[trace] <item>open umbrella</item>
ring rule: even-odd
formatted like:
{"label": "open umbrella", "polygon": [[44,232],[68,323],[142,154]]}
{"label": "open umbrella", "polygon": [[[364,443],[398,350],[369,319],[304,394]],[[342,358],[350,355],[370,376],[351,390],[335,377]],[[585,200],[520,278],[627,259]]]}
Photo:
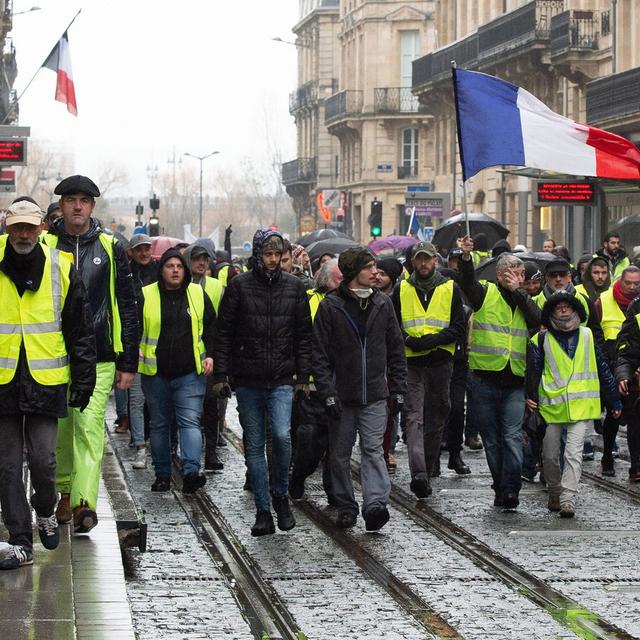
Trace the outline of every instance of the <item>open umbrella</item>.
{"label": "open umbrella", "polygon": [[[524,262],[528,261],[532,261],[536,263],[544,275],[546,263],[556,259],[556,256],[547,252],[519,252],[513,254]],[[497,256],[486,261],[477,267],[475,272],[478,279],[485,279],[495,282],[496,279],[495,268],[496,263],[500,256]]]}
{"label": "open umbrella", "polygon": [[151,238],[152,242],[151,249],[152,257],[157,259],[161,257],[166,250],[184,242],[183,240],[177,238],[166,236],[158,236]]}
{"label": "open umbrella", "polygon": [[416,238],[410,236],[390,235],[383,238],[379,238],[369,243],[369,247],[376,253],[386,249],[403,250],[417,242]]}
{"label": "open umbrella", "polygon": [[311,260],[326,253],[337,255],[349,248],[357,246],[361,246],[361,243],[345,237],[336,237],[317,241],[310,245],[306,249]]}
{"label": "open umbrella", "polygon": [[307,247],[313,243],[322,240],[336,238],[350,238],[345,234],[335,229],[327,228],[318,229],[299,238],[296,243],[301,245]]}
{"label": "open umbrella", "polygon": [[[503,224],[491,217],[483,213],[468,213],[470,232],[472,236],[483,232],[487,237],[489,248],[498,240],[507,238],[510,232]],[[465,213],[460,213],[448,219],[434,232],[433,243],[443,248],[450,248],[455,247],[457,238],[466,235],[466,230]]]}

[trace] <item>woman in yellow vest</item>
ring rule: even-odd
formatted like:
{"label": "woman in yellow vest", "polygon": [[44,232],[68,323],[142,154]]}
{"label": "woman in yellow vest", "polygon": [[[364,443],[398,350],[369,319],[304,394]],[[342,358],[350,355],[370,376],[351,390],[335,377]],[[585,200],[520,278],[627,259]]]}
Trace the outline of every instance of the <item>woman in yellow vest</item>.
{"label": "woman in yellow vest", "polygon": [[[530,343],[527,356],[527,405],[531,411],[539,411],[547,424],[543,445],[543,460],[545,477],[549,494],[548,509],[553,512],[560,512],[561,517],[569,518],[575,516],[575,501],[582,468],[582,453],[586,431],[601,414],[601,392],[613,416],[620,417],[622,404],[611,372],[589,328],[580,325],[585,319],[584,307],[575,296],[562,291],[553,294],[544,304],[541,321],[545,329],[534,336]],[[564,454],[564,466],[562,473],[559,460],[563,428],[568,431]]]}
{"label": "woman in yellow vest", "polygon": [[184,493],[192,493],[205,484],[206,479],[200,472],[202,441],[200,426],[205,390],[205,376],[211,375],[213,368],[213,333],[215,329],[215,313],[211,302],[201,286],[190,282],[190,273],[185,258],[176,249],[170,249],[161,257],[159,281],[143,288],[142,329],[138,370],[142,377],[142,387],[150,414],[150,441],[156,478],[151,491],[168,491],[170,487],[171,465],[170,429],[174,415],[179,429]]}

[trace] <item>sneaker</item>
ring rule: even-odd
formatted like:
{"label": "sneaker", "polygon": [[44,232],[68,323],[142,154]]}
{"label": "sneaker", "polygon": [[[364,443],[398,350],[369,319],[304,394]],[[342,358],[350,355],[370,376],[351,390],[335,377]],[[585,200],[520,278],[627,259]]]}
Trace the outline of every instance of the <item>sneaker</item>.
{"label": "sneaker", "polygon": [[573,518],[575,515],[575,506],[570,503],[562,503],[560,506],[560,518]]}
{"label": "sneaker", "polygon": [[583,453],[582,455],[583,461],[594,461],[594,451],[593,442],[590,440],[585,440],[583,447]]}
{"label": "sneaker", "polygon": [[483,450],[483,445],[481,441],[479,436],[473,436],[473,437],[465,439],[465,445],[471,450]]}
{"label": "sneaker", "polygon": [[206,483],[206,478],[204,475],[197,473],[193,473],[188,475],[183,478],[183,484],[182,493],[195,493],[199,488],[203,487]]}
{"label": "sneaker", "polygon": [[166,477],[157,477],[151,487],[151,492],[166,492],[170,490],[170,478]]}
{"label": "sneaker", "polygon": [[146,447],[142,447],[137,449],[136,455],[134,460],[132,464],[133,469],[147,469]]}
{"label": "sneaker", "polygon": [[561,508],[559,496],[549,496],[548,500],[548,504],[547,506],[549,511],[554,512],[559,512]]}
{"label": "sneaker", "polygon": [[61,493],[60,498],[55,513],[58,524],[66,524],[70,523],[73,518],[73,513],[70,504],[70,493]]}
{"label": "sneaker", "polygon": [[390,517],[389,513],[386,507],[372,507],[367,513],[363,515],[365,521],[366,531],[370,532],[379,530],[389,521]]}
{"label": "sneaker", "polygon": [[36,520],[40,539],[44,547],[49,550],[52,550],[58,547],[59,543],[59,528],[55,513],[48,517],[43,517],[37,516]]}
{"label": "sneaker", "polygon": [[7,550],[0,559],[0,570],[12,570],[24,566],[33,564],[33,555],[31,550],[19,545],[12,545],[8,551]]}
{"label": "sneaker", "polygon": [[96,512],[88,507],[88,505],[82,500],[81,504],[73,509],[73,513],[74,533],[81,534],[87,533],[93,529],[98,524],[98,520]]}

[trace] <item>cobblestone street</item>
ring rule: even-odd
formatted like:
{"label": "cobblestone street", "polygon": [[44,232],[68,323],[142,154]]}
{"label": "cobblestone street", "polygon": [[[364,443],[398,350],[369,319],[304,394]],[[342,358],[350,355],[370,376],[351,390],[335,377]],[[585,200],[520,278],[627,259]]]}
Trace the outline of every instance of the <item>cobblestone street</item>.
{"label": "cobblestone street", "polygon": [[[585,610],[583,615],[614,625],[607,636],[572,623],[572,611],[550,604],[545,607],[525,592],[508,585],[495,571],[456,549],[402,508],[392,507],[390,523],[378,534],[367,534],[362,520],[346,534],[325,526],[334,511],[326,506],[319,473],[307,481],[307,493],[295,510],[297,525],[293,532],[253,539],[249,532],[255,516],[252,495],[243,490],[245,466],[237,445],[240,432],[234,403],[230,403],[226,418],[230,429],[228,446],[218,450],[226,469],[209,477],[205,492],[279,605],[290,615],[297,629],[307,638],[422,638],[426,637],[503,638],[640,637],[637,545],[640,534],[639,500],[618,495],[588,479],[582,486],[575,520],[561,520],[546,510],[546,493],[539,483],[524,485],[518,513],[505,512],[492,506],[493,495],[483,452],[465,452],[473,474],[462,478],[443,467],[443,476],[434,481],[434,493],[425,503],[485,545]],[[190,500],[182,501],[179,493],[155,494],[149,490],[154,477],[152,469],[134,471],[129,463],[134,457],[125,437],[112,435],[130,490],[144,512],[148,527],[148,551],[125,551],[127,586],[136,629],[140,638],[251,638],[257,636],[234,581],[208,551],[203,539],[203,527],[191,513]],[[405,447],[398,445],[398,471],[392,478],[395,489],[407,491],[409,481]],[[412,610],[393,594],[392,584],[415,602],[419,605]],[[617,485],[626,487],[626,463],[618,461]],[[585,463],[585,470],[597,476],[598,461]]]}

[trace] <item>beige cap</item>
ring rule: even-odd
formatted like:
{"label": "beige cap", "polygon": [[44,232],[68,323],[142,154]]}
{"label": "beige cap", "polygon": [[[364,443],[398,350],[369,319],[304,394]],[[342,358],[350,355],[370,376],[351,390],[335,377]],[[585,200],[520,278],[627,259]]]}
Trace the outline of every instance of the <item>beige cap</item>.
{"label": "beige cap", "polygon": [[42,212],[38,206],[28,201],[21,201],[11,205],[6,211],[5,218],[5,227],[19,223],[25,223],[37,226],[41,225],[43,221],[43,217]]}

